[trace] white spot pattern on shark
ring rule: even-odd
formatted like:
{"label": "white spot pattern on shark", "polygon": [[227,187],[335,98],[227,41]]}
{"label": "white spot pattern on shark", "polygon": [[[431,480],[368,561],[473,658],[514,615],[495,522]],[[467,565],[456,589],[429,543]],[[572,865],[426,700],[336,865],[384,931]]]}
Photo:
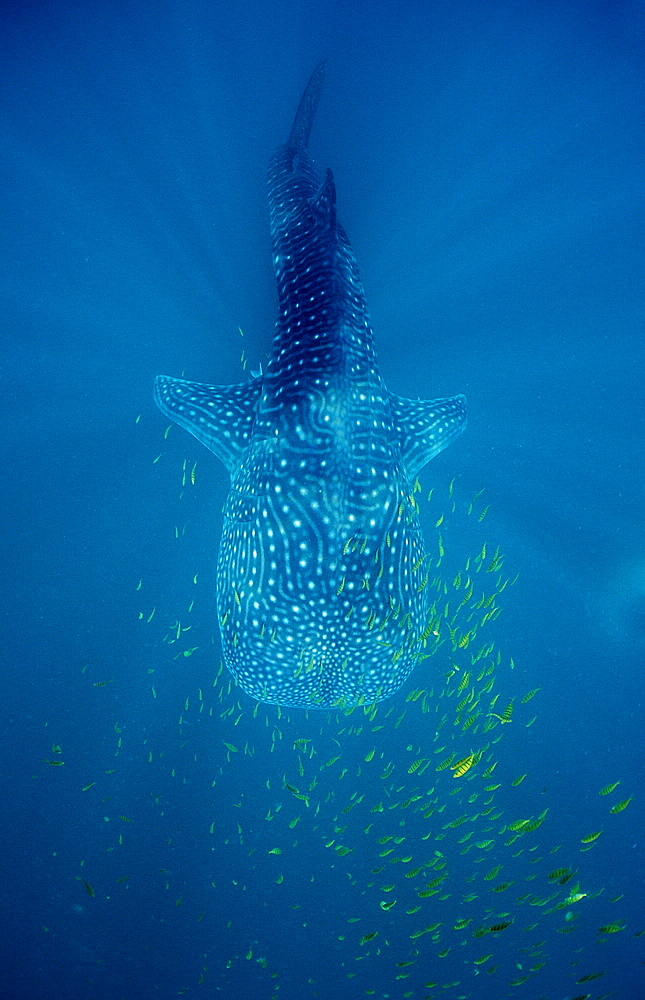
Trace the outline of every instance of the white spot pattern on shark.
{"label": "white spot pattern on shark", "polygon": [[217,605],[224,661],[243,689],[256,700],[313,709],[368,704],[390,697],[408,677],[420,653],[420,638],[427,622],[424,549],[413,485],[419,470],[466,427],[464,396],[428,401],[406,399],[390,394],[380,376],[363,289],[349,241],[337,219],[334,181],[329,169],[321,183],[306,147],[323,80],[323,63],[314,71],[300,103],[288,141],[273,154],[268,177],[273,259],[279,295],[279,312],[271,355],[265,373],[236,386],[213,386],[160,376],[155,381],[155,399],[162,412],[193,434],[224,463],[232,480],[225,508],[217,571]]}

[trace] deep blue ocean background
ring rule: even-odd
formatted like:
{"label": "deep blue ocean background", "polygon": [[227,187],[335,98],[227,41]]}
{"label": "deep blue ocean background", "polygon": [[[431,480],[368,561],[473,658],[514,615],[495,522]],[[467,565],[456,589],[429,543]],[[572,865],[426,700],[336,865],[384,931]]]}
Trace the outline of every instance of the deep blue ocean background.
{"label": "deep blue ocean background", "polygon": [[[2,790],[1,999],[224,997],[236,1000],[385,997],[503,998],[645,997],[645,842],[643,668],[645,649],[643,140],[645,8],[641,1],[248,2],[56,3],[3,4],[0,15],[2,260]],[[501,610],[470,650],[440,649],[377,714],[282,711],[255,704],[221,673],[214,599],[215,557],[227,480],[214,457],[155,410],[151,383],[158,372],[221,384],[238,382],[267,358],[276,310],[265,188],[268,157],[286,137],[306,77],[324,56],[328,77],[310,145],[315,161],[335,172],[339,213],[361,268],[383,376],[392,391],[412,398],[467,394],[469,428],[421,474],[424,531],[434,554],[442,513],[443,572],[451,601],[456,573],[487,544],[487,563],[499,546],[509,584],[496,600]],[[469,733],[455,715],[459,677],[493,663],[495,683]],[[442,761],[485,746],[486,758],[459,781]],[[493,694],[498,714],[513,699],[513,723],[485,730]],[[508,830],[549,810],[535,832]],[[475,592],[495,589],[482,564]],[[467,657],[484,642],[495,646],[476,664]],[[438,876],[434,894],[417,896]]]}

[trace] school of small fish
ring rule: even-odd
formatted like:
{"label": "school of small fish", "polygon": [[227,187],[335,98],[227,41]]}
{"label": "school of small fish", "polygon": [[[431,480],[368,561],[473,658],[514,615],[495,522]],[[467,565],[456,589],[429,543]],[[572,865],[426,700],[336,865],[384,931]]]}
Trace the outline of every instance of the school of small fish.
{"label": "school of small fish", "polygon": [[[214,806],[207,816],[203,800],[192,805],[215,852],[227,850],[225,870],[210,877],[209,900],[190,903],[180,874],[160,862],[157,876],[173,908],[191,909],[191,921],[221,921],[220,895],[261,885],[275,920],[288,925],[297,919],[304,935],[316,916],[307,912],[308,884],[327,880],[336,915],[334,958],[353,995],[460,1000],[478,997],[478,976],[494,977],[499,995],[542,996],[564,936],[573,935],[563,987],[579,1000],[592,994],[575,992],[581,985],[610,975],[611,954],[599,972],[602,951],[629,929],[615,897],[609,898],[595,868],[585,865],[584,854],[608,837],[633,798],[617,779],[597,789],[592,821],[560,843],[550,832],[559,807],[543,797],[544,776],[531,763],[524,729],[536,722],[527,706],[543,689],[518,690],[514,661],[498,648],[500,596],[518,580],[504,575],[504,554],[482,540],[474,554],[453,567],[448,542],[450,524],[461,519],[479,526],[487,510],[478,496],[463,500],[452,482],[446,491],[417,492],[434,529],[434,547],[426,563],[430,610],[424,635],[425,658],[407,687],[385,704],[361,704],[317,713],[252,703],[220,664],[211,680],[171,707],[165,694],[164,670],[187,670],[186,682],[211,670],[217,648],[199,620],[199,606],[207,599],[197,571],[186,571],[187,600],[171,614],[142,578],[133,585],[141,627],[155,629],[166,667],[149,668],[148,695],[165,717],[174,711],[180,748],[175,758],[114,722],[112,767],[80,776],[77,787],[85,808],[91,799],[107,831],[106,847],[112,871],[74,873],[89,905],[98,906],[142,877],[136,870],[124,875],[121,856],[141,825],[171,805],[156,792],[155,775],[171,775],[185,804],[186,788],[196,790],[197,763],[207,758]],[[178,993],[204,984],[226,996],[240,963],[257,963],[258,995],[280,1000],[280,954],[266,955],[254,945],[225,952],[203,965]],[[141,766],[134,779],[145,791],[149,805],[128,816],[118,808],[125,737],[130,761],[137,755]],[[116,683],[82,669],[97,698],[114,698]],[[46,764],[70,768],[63,738],[46,750]],[[324,996],[324,974],[313,968],[300,996]],[[181,493],[198,483],[194,464],[186,459],[180,470]],[[235,920],[226,918],[222,934],[235,937]],[[173,530],[178,542],[191,530],[186,524]],[[504,741],[513,733],[513,753],[505,753]]]}

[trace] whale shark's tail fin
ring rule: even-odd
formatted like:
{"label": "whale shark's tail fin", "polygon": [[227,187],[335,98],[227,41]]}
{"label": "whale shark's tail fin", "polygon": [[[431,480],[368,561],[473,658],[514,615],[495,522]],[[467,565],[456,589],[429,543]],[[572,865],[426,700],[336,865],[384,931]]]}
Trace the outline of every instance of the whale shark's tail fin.
{"label": "whale shark's tail fin", "polygon": [[309,137],[312,125],[322,90],[324,79],[325,59],[317,65],[312,74],[301,98],[293,123],[288,142],[288,146],[306,149],[308,145]]}

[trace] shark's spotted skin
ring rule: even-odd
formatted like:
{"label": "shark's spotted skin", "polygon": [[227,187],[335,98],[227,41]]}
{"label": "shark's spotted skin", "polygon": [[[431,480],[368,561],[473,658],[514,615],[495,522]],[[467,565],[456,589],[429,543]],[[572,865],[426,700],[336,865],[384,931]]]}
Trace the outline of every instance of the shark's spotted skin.
{"label": "shark's spotted skin", "polygon": [[279,294],[279,316],[269,364],[265,374],[236,386],[211,386],[164,377],[156,378],[155,399],[164,413],[191,432],[225,463],[232,480],[225,507],[217,574],[217,603],[224,660],[242,688],[255,699],[286,706],[321,707],[373,703],[396,692],[415,665],[426,623],[427,564],[413,489],[417,472],[465,427],[464,396],[432,401],[411,401],[389,394],[379,373],[364,295],[351,247],[336,217],[336,195],[330,170],[321,183],[306,147],[322,83],[323,66],[317,67],[303,95],[288,142],[274,153],[269,170],[269,202],[274,264]]}

